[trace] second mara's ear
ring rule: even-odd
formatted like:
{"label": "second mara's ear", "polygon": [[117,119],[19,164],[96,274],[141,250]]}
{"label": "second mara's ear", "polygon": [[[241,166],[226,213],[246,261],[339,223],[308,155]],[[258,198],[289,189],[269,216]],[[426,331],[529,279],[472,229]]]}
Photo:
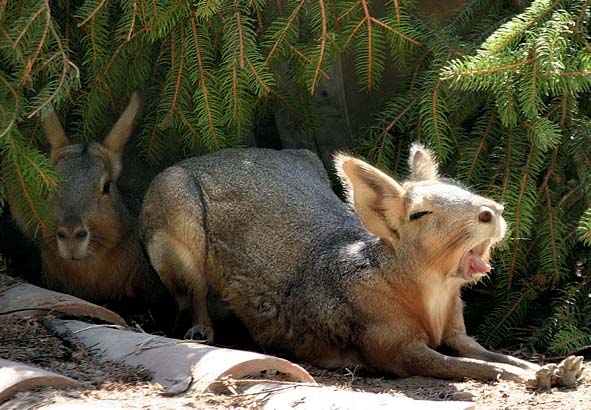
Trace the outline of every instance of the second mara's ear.
{"label": "second mara's ear", "polygon": [[349,200],[365,227],[371,232],[379,237],[394,240],[397,234],[395,227],[389,226],[387,217],[403,212],[403,188],[389,176],[372,166],[359,159],[340,154],[335,157],[334,163],[338,174],[348,192]]}
{"label": "second mara's ear", "polygon": [[53,162],[55,162],[55,156],[58,150],[69,144],[69,141],[66,136],[65,132],[55,111],[51,111],[42,123],[42,126],[45,132],[50,146],[50,150],[49,155]]}
{"label": "second mara's ear", "polygon": [[121,168],[121,160],[123,153],[124,147],[130,136],[134,128],[142,107],[141,99],[139,94],[136,90],[132,95],[126,108],[105,139],[102,144],[113,156],[113,173],[115,178],[118,176]]}
{"label": "second mara's ear", "polygon": [[409,164],[411,175],[411,179],[415,181],[430,180],[436,180],[438,176],[437,164],[431,151],[427,149],[422,145],[417,143],[413,143],[410,148]]}

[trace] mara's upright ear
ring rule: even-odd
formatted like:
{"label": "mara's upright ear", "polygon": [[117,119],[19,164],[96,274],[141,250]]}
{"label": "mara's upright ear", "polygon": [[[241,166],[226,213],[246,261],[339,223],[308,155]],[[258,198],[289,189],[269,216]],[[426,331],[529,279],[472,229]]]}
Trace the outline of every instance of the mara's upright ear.
{"label": "mara's upright ear", "polygon": [[58,150],[65,146],[69,144],[69,140],[67,138],[64,130],[55,111],[51,111],[43,122],[42,126],[45,132],[50,146],[50,150],[49,154],[52,161],[55,163],[55,156]]}
{"label": "mara's upright ear", "polygon": [[414,143],[410,147],[409,165],[411,173],[411,179],[415,181],[430,180],[434,180],[438,178],[437,164],[431,151],[420,144]]}
{"label": "mara's upright ear", "polygon": [[130,136],[134,128],[142,106],[141,99],[139,94],[136,90],[132,95],[126,108],[105,139],[102,144],[110,153],[113,161],[112,168],[113,178],[117,178],[121,170],[121,163],[124,147]]}
{"label": "mara's upright ear", "polygon": [[375,235],[393,241],[399,238],[396,228],[388,223],[395,216],[404,212],[403,189],[399,184],[390,177],[376,168],[360,160],[339,153],[335,158],[334,163],[338,174],[348,192],[348,201],[352,204],[365,227]]}

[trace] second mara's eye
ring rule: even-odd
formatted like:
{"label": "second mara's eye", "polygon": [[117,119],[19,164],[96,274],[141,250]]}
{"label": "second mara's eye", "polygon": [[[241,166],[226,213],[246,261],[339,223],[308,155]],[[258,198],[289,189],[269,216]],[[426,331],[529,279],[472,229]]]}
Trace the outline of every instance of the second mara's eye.
{"label": "second mara's eye", "polygon": [[410,214],[409,220],[412,221],[416,220],[424,216],[433,213],[430,211],[421,211],[419,212],[415,212]]}
{"label": "second mara's eye", "polygon": [[102,191],[102,193],[105,195],[110,193],[111,189],[111,182],[112,181],[108,180],[104,183]]}

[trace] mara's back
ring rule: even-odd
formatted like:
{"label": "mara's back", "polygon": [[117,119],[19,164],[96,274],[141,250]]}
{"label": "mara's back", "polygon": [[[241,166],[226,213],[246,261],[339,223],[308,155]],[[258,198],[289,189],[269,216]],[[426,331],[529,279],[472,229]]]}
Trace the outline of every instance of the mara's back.
{"label": "mara's back", "polygon": [[191,172],[202,194],[210,245],[216,253],[226,261],[236,261],[237,269],[243,272],[271,271],[275,273],[272,277],[280,280],[294,275],[298,269],[293,263],[321,250],[339,234],[348,237],[370,238],[356,216],[332,191],[329,180],[320,162],[312,153],[302,150],[277,151],[254,149],[226,150],[214,155],[188,160],[178,164]]}

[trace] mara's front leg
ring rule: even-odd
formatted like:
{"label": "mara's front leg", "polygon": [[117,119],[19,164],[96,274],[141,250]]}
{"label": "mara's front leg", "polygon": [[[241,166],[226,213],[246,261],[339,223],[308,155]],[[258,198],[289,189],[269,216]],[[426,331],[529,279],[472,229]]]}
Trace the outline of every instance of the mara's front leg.
{"label": "mara's front leg", "polygon": [[551,383],[552,372],[546,370],[540,371],[536,368],[522,368],[515,364],[487,361],[480,358],[446,356],[427,346],[428,336],[422,331],[420,326],[409,323],[398,322],[395,327],[390,323],[379,326],[368,327],[365,333],[365,344],[364,348],[368,364],[374,369],[390,372],[402,377],[419,375],[438,378],[453,379],[470,378],[483,381],[493,381],[499,379],[514,381],[532,387],[549,387]]}
{"label": "mara's front leg", "polygon": [[[391,372],[403,377],[414,376],[416,375],[448,379],[457,379],[470,378],[483,381],[493,381],[499,379],[509,380],[533,387],[549,385],[550,375],[545,376],[542,380],[537,379],[542,376],[531,370],[527,370],[510,364],[489,362],[483,360],[464,357],[453,357],[442,354],[430,348],[424,342],[416,341],[400,347],[389,352],[386,351],[372,354],[372,366]],[[378,357],[380,363],[377,363]]]}
{"label": "mara's front leg", "polygon": [[518,367],[535,373],[537,382],[539,387],[547,388],[551,385],[560,384],[564,386],[573,386],[581,375],[583,370],[583,357],[571,356],[568,357],[558,364],[548,364],[544,366],[540,366],[508,355],[492,352],[486,349],[472,338],[463,333],[459,333],[445,340],[444,344],[457,351],[460,356],[477,359],[493,363],[503,363]]}

